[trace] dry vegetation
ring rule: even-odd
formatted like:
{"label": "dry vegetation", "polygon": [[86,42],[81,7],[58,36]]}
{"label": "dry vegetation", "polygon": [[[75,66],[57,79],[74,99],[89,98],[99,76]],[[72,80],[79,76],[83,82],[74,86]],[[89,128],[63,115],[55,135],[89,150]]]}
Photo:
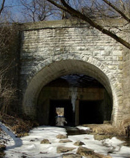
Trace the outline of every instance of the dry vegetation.
{"label": "dry vegetation", "polygon": [[7,22],[4,24],[0,24],[0,109],[1,113],[7,113],[11,111],[13,109],[17,107],[18,106],[14,106],[17,101],[17,91],[18,71],[18,60],[17,56],[18,46],[18,39],[19,41],[18,33],[19,29],[18,29],[17,25],[11,25]]}
{"label": "dry vegetation", "polygon": [[125,132],[127,126],[130,125],[130,118],[127,118],[125,119],[121,122],[119,126],[114,126],[110,124],[95,124],[83,125],[91,128],[93,133],[96,134],[112,135],[115,136],[125,136],[126,133]]}
{"label": "dry vegetation", "polygon": [[35,121],[28,120],[25,118],[23,119],[16,116],[14,117],[15,116],[10,116],[6,114],[2,115],[0,115],[0,120],[7,126],[15,132],[18,137],[24,136],[27,135],[30,130],[34,127],[38,126],[39,124]]}
{"label": "dry vegetation", "polygon": [[[27,136],[29,131],[34,127],[39,125],[38,124],[38,123],[34,121],[28,120],[25,118],[23,118],[23,119],[16,116],[11,116],[6,114],[2,114],[2,116],[0,113],[0,119],[2,123],[3,123],[13,131],[14,131],[17,137]],[[5,154],[4,151],[6,149],[6,145],[5,147],[4,142],[0,142],[0,158],[4,157]],[[4,132],[1,129],[0,128],[0,133]]]}

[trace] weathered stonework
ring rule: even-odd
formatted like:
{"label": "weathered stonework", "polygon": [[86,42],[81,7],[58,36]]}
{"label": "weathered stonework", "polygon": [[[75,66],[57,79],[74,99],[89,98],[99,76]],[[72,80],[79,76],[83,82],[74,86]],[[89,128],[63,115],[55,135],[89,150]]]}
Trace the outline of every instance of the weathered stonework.
{"label": "weathered stonework", "polygon": [[125,118],[129,117],[130,113],[130,51],[126,49],[124,52],[124,56],[123,71],[122,85],[123,95],[123,100],[121,104],[122,104],[122,106],[120,106],[120,110],[119,108],[120,112],[124,113],[119,117],[123,117],[123,119],[127,119]]}
{"label": "weathered stonework", "polygon": [[[124,54],[124,50],[122,46],[117,42],[88,25],[86,24],[80,24],[76,22],[72,23],[68,21],[55,21],[51,22],[42,22],[31,25],[32,24],[27,24],[23,26],[22,36],[21,51],[21,61],[20,84],[22,95],[22,104],[24,113],[35,119],[36,114],[36,109],[37,101],[39,94],[41,90],[46,84],[59,77],[69,74],[84,74],[93,77],[99,81],[106,89],[109,94],[112,98],[113,102],[112,119],[112,124],[118,124],[124,116],[126,114],[130,113],[130,73],[129,69],[130,63],[130,57],[129,52]],[[124,62],[124,57],[126,58]]]}

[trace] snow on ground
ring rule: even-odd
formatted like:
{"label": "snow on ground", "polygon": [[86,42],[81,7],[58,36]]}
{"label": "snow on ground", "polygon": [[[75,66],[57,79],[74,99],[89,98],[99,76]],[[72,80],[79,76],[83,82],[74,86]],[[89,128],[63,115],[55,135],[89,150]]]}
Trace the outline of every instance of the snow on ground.
{"label": "snow on ground", "polygon": [[83,130],[90,130],[90,127],[77,126],[78,129]]}
{"label": "snow on ground", "polygon": [[[62,154],[57,153],[56,151],[58,146],[71,147],[75,147],[75,148],[72,153],[76,153],[78,147],[73,145],[74,143],[75,142],[80,140],[80,141],[84,142],[83,148],[84,147],[86,147],[94,150],[95,152],[100,153],[106,155],[109,153],[113,152],[114,153],[110,154],[113,158],[126,158],[130,157],[130,148],[125,146],[122,146],[123,141],[121,141],[115,137],[111,139],[106,139],[101,141],[95,140],[94,139],[93,135],[84,134],[80,135],[74,135],[68,136],[68,139],[72,141],[73,142],[63,143],[59,143],[59,139],[56,138],[57,135],[60,134],[66,135],[67,134],[65,129],[63,128],[57,127],[42,126],[35,128],[30,131],[29,136],[18,138],[15,137],[9,133],[10,129],[6,132],[11,136],[10,141],[8,141],[7,148],[5,151],[6,155],[5,158],[20,158],[25,156],[28,158],[62,158]],[[43,144],[39,143],[44,139],[48,139],[51,143],[52,144]]]}

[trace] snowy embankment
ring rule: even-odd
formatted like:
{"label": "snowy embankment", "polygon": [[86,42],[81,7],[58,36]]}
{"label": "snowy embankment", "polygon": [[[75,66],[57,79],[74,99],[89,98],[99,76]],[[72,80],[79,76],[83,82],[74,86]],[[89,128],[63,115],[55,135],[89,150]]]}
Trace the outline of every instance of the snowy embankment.
{"label": "snowy embankment", "polygon": [[[76,153],[78,147],[73,144],[77,141],[81,141],[84,143],[83,147],[86,147],[94,150],[95,152],[106,155],[109,153],[114,158],[126,158],[130,157],[130,148],[128,147],[122,146],[123,142],[114,137],[111,139],[105,139],[101,141],[95,140],[94,139],[93,135],[90,135],[86,134],[69,136],[65,139],[67,139],[71,140],[71,142],[63,143],[59,143],[60,140],[55,137],[60,134],[66,135],[67,134],[65,129],[63,128],[56,127],[42,126],[35,128],[30,131],[29,136],[24,137],[20,138],[16,138],[14,134],[8,129],[3,125],[1,123],[1,128],[10,136],[9,140],[7,143],[7,148],[4,153],[6,153],[5,158],[12,158],[10,157],[17,158],[25,157],[30,158],[62,158],[62,153],[57,153],[57,148],[58,146],[67,147],[74,147],[75,149],[69,153]],[[51,144],[41,144],[42,139],[48,139],[50,143]],[[87,127],[86,129],[82,128],[82,129],[87,130]],[[82,127],[77,127],[80,128]]]}

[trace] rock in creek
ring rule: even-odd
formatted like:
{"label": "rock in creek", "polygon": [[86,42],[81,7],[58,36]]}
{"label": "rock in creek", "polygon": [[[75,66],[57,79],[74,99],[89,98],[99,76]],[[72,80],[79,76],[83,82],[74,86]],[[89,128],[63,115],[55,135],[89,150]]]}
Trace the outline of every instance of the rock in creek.
{"label": "rock in creek", "polygon": [[68,139],[64,140],[65,139],[61,140],[60,139],[59,143],[65,143],[72,142],[72,141]]}
{"label": "rock in creek", "polygon": [[71,151],[75,149],[76,148],[70,147],[59,146],[58,148],[57,146],[57,153],[63,153]]}
{"label": "rock in creek", "polygon": [[82,156],[76,154],[70,153],[66,154],[64,154],[63,153],[62,158],[82,158]]}
{"label": "rock in creek", "polygon": [[78,141],[73,144],[76,146],[86,145],[83,143],[84,142],[79,141]]}
{"label": "rock in creek", "polygon": [[68,137],[66,135],[60,134],[56,136],[58,139],[66,139]]}
{"label": "rock in creek", "polygon": [[43,139],[41,142],[41,144],[51,144],[49,140],[47,139]]}
{"label": "rock in creek", "polygon": [[79,155],[89,158],[87,157],[92,158],[113,158],[111,156],[107,156],[99,154],[94,152],[94,150],[83,147],[79,147],[77,151],[77,155],[78,153]]}

